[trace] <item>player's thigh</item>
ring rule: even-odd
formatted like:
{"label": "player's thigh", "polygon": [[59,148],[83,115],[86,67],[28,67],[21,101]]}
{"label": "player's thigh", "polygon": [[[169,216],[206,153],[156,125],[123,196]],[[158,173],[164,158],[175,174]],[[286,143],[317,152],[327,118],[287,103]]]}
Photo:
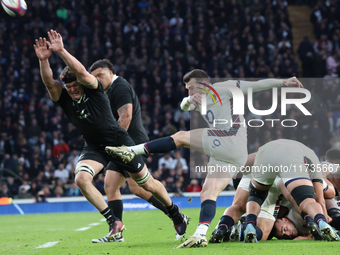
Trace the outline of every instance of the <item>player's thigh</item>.
{"label": "player's thigh", "polygon": [[231,178],[211,178],[207,176],[207,177],[205,180],[201,193],[200,197],[202,202],[208,199],[210,200],[214,200],[215,201],[220,193],[225,189],[231,180]]}
{"label": "player's thigh", "polygon": [[202,133],[204,129],[194,129],[196,130],[184,131],[180,131],[171,136],[174,140],[177,146],[179,147],[183,147],[192,149],[199,152],[204,153],[202,145]]}
{"label": "player's thigh", "polygon": [[104,167],[104,165],[103,164],[99,162],[94,160],[86,159],[87,160],[82,160],[77,163],[75,173],[75,180],[78,185],[78,186],[87,182],[92,182],[94,176],[98,174]]}
{"label": "player's thigh", "polygon": [[120,173],[121,172],[114,171],[110,169],[107,169],[106,173],[105,180],[104,179],[106,193],[111,192],[113,192],[120,189],[126,181],[126,180],[125,176]]}
{"label": "player's thigh", "polygon": [[79,160],[76,166],[75,175],[76,173],[76,179],[82,176],[82,177],[87,175],[89,173],[92,178],[96,175],[106,166],[108,161],[106,159],[107,156],[102,152],[91,147],[85,147],[81,153],[79,157]]}
{"label": "player's thigh", "polygon": [[[244,185],[244,188],[239,186],[236,191],[232,205],[236,205],[240,207],[243,210],[245,210],[247,201],[249,196],[249,187],[250,179],[247,178],[248,181],[246,183],[248,184],[247,187]],[[244,189],[245,188],[247,189]]]}
{"label": "player's thigh", "polygon": [[301,178],[298,178],[294,179],[288,179],[288,182],[287,179],[283,179],[283,183],[284,182],[286,187],[290,194],[295,188],[296,188],[300,186],[309,186],[313,187],[312,181],[308,178],[307,178],[299,179]]}
{"label": "player's thigh", "polygon": [[152,194],[144,189],[140,186],[131,178],[127,178],[127,183],[128,181],[129,188],[131,192],[132,193],[141,198],[147,201],[149,200],[152,195]]}
{"label": "player's thigh", "polygon": [[136,172],[138,171],[132,172],[133,171],[129,172],[129,173],[132,179],[136,181],[140,180],[145,177],[146,178],[150,178],[153,176],[149,177],[146,177],[150,174],[148,169],[144,163],[144,166],[143,167],[140,171]]}

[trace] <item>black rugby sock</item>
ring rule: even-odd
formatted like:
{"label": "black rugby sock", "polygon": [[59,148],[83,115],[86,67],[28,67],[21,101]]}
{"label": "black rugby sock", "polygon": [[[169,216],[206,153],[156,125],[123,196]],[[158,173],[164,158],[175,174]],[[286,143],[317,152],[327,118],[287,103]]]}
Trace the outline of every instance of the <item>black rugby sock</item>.
{"label": "black rugby sock", "polygon": [[155,139],[155,140],[148,142],[144,144],[144,150],[146,154],[155,153],[166,153],[171,151],[177,149],[177,147],[172,137],[165,137],[163,138]]}
{"label": "black rugby sock", "polygon": [[121,222],[122,220],[123,208],[123,204],[122,200],[115,200],[111,201],[108,201],[108,204],[115,217],[117,217]]}
{"label": "black rugby sock", "polygon": [[207,199],[209,200],[205,200],[201,205],[201,208],[199,220],[199,224],[204,224],[208,226],[209,226],[215,215],[216,211],[216,201],[211,200]]}
{"label": "black rugby sock", "polygon": [[253,214],[248,214],[246,217],[246,223],[249,224],[253,224],[255,227],[257,223],[257,216]]}
{"label": "black rugby sock", "polygon": [[153,196],[151,196],[148,201],[150,204],[162,211],[168,216],[169,216],[168,210],[166,208],[162,203]]}
{"label": "black rugby sock", "polygon": [[108,206],[107,208],[100,212],[106,219],[107,223],[110,225],[111,225],[117,220],[118,220],[115,216],[112,211]]}
{"label": "black rugby sock", "polygon": [[317,225],[319,221],[322,220],[326,222],[327,223],[325,216],[323,214],[319,213],[320,214],[316,214],[314,218],[314,221]]}
{"label": "black rugby sock", "polygon": [[222,216],[219,223],[219,227],[222,226],[220,227],[224,226],[228,229],[232,229],[231,228],[235,223],[233,219],[234,218],[229,217],[231,216],[225,215],[223,216]]}

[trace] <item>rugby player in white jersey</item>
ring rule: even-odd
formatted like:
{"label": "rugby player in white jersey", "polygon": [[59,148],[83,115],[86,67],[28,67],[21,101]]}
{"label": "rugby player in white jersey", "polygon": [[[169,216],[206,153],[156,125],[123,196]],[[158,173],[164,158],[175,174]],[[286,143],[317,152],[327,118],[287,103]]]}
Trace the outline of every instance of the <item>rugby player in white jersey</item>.
{"label": "rugby player in white jersey", "polygon": [[[260,147],[256,155],[254,166],[259,168],[257,172],[253,167],[253,177],[249,186],[249,196],[247,204],[247,209],[246,228],[244,231],[244,236],[245,242],[258,242],[255,226],[257,225],[257,217],[261,211],[261,206],[266,199],[268,192],[274,181],[276,176],[280,176],[286,188],[291,195],[297,206],[300,210],[312,218],[319,228],[324,238],[329,241],[339,241],[340,239],[334,230],[327,222],[326,218],[327,214],[323,194],[313,188],[312,182],[308,172],[313,172],[321,174],[318,179],[322,179],[322,171],[322,167],[315,153],[310,149],[304,145],[295,141],[283,139],[279,139],[268,143]],[[281,167],[279,171],[263,172],[264,167],[274,169],[274,167]],[[323,188],[321,182],[317,189]],[[318,197],[315,196],[317,193]]]}
{"label": "rugby player in white jersey", "polygon": [[[206,104],[207,114],[202,116],[209,126],[209,128],[181,131],[171,136],[158,139],[139,145],[127,147],[106,147],[107,152],[112,155],[121,157],[123,161],[128,162],[133,159],[135,155],[154,153],[165,153],[178,148],[183,147],[192,149],[210,156],[208,167],[219,167],[232,170],[228,172],[209,172],[207,176],[201,192],[201,207],[199,223],[194,235],[176,248],[207,247],[206,233],[213,218],[214,218],[216,210],[216,200],[221,191],[223,191],[230,181],[233,175],[237,174],[240,168],[245,165],[248,156],[247,149],[247,135],[243,115],[233,115],[233,95],[230,91],[234,91],[238,88],[246,95],[249,88],[253,88],[254,92],[282,86],[291,86],[302,87],[301,82],[294,77],[287,79],[267,79],[254,82],[231,80],[224,82],[219,82],[212,85],[207,74],[201,70],[195,69],[184,76],[183,80],[190,95],[182,100],[181,107],[184,111],[196,110],[201,112],[202,104],[202,95],[207,93],[206,91],[216,91],[220,98],[222,104],[215,104],[214,100],[208,97]],[[214,119],[219,119],[228,120],[228,123],[214,125]]]}

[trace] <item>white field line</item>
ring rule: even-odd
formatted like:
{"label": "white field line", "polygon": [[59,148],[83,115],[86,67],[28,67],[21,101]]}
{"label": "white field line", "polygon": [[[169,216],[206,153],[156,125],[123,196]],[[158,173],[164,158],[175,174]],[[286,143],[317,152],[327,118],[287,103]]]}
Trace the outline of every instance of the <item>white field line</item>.
{"label": "white field line", "polygon": [[102,224],[100,223],[93,223],[89,224],[89,226],[96,226]]}
{"label": "white field line", "polygon": [[53,246],[59,243],[59,241],[54,241],[56,242],[49,242],[44,244],[37,247],[35,248],[48,248]]}
{"label": "white field line", "polygon": [[89,229],[92,227],[85,227],[77,229],[74,231],[84,231]]}

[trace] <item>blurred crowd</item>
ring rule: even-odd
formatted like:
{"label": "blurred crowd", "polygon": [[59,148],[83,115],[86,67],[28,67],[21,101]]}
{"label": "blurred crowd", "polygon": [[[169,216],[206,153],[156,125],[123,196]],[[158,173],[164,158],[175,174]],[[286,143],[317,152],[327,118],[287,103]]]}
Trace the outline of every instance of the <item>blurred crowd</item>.
{"label": "blurred crowd", "polygon": [[[4,14],[0,16],[0,160],[2,168],[11,170],[14,175],[3,170],[0,196],[24,198],[34,197],[39,201],[47,197],[78,196],[82,195],[74,183],[74,169],[84,142],[76,129],[70,124],[60,108],[51,101],[40,77],[38,61],[33,50],[34,39],[47,36],[48,29],[55,29],[62,35],[66,49],[87,67],[97,60],[107,58],[114,63],[118,75],[128,80],[138,94],[142,110],[143,124],[151,140],[170,135],[180,130],[188,130],[193,127],[190,122],[190,113],[181,111],[179,104],[187,94],[182,79],[183,75],[194,68],[204,69],[213,79],[252,78],[282,78],[298,75],[297,54],[303,62],[303,77],[338,77],[339,47],[340,28],[339,23],[339,5],[337,1],[313,1],[311,20],[314,24],[318,41],[313,44],[308,38],[301,42],[298,52],[293,51],[291,25],[287,9],[288,1],[278,0],[148,0],[79,0],[65,1],[27,0],[28,11],[24,17],[16,19]],[[336,130],[332,108],[339,100],[339,87],[336,81],[326,82],[310,79],[303,83],[313,94],[307,106],[313,116],[304,116],[298,109],[290,107],[286,116],[281,116],[279,109],[270,117],[278,119],[296,119],[299,124],[293,128],[285,128],[279,124],[272,127],[270,122],[260,128],[248,128],[249,153],[255,151],[263,144],[274,139],[285,138],[298,140],[313,148],[320,157],[328,148],[336,146],[332,136]],[[188,150],[182,149],[170,154],[149,156],[148,165],[154,177],[162,182],[169,192],[180,194],[185,191],[192,192],[200,191],[205,176],[192,171],[196,163]],[[259,109],[270,109],[272,101],[270,92],[254,94],[254,108]],[[64,66],[63,61],[55,54],[49,59],[56,80]],[[104,194],[104,177],[101,173],[95,180],[94,184]],[[246,119],[262,119],[247,111]],[[130,193],[126,184],[122,188],[122,194]],[[202,157],[204,163],[209,159]],[[301,1],[290,1],[295,4]]]}

